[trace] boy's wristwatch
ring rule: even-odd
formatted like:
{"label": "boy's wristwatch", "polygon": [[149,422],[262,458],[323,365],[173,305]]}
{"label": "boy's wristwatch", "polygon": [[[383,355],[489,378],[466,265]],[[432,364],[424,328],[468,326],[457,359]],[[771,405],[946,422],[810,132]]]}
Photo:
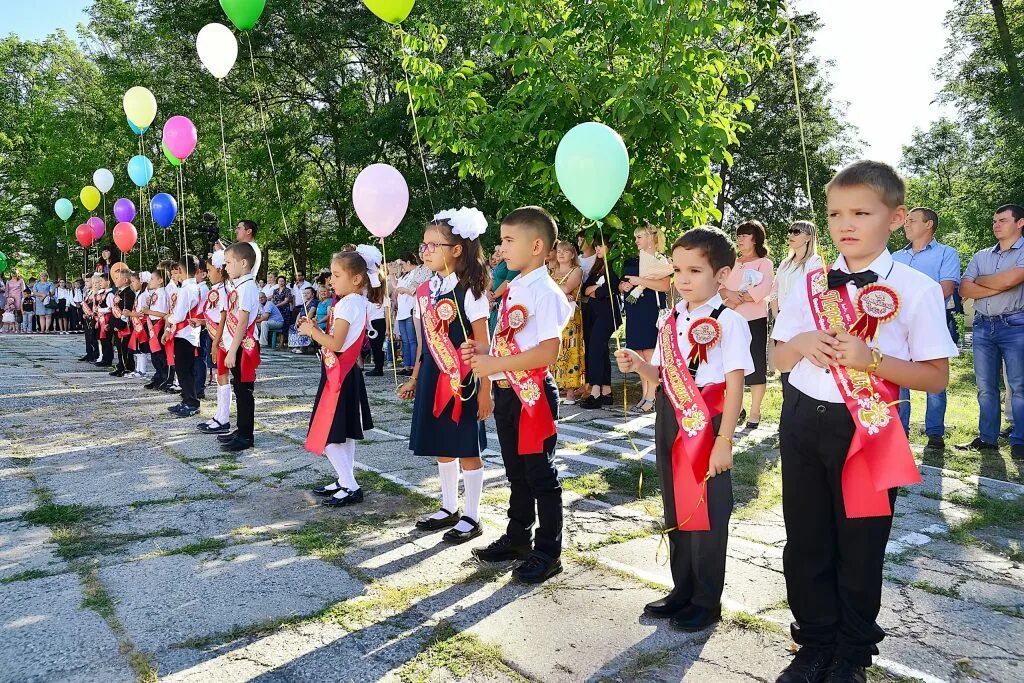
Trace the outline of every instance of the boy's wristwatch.
{"label": "boy's wristwatch", "polygon": [[876,348],[871,348],[870,351],[872,359],[866,369],[868,373],[873,375],[877,373],[878,368],[884,357],[884,356],[880,350]]}

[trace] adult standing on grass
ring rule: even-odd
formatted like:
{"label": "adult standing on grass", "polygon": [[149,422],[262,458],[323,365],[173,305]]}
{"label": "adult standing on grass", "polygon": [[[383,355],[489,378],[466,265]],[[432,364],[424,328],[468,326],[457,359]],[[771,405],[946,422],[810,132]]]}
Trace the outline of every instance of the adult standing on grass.
{"label": "adult standing on grass", "polygon": [[979,436],[969,443],[956,446],[959,450],[996,451],[1000,427],[1000,408],[999,375],[1004,362],[1011,399],[1014,428],[1010,435],[1011,453],[1014,460],[1024,460],[1024,236],[1024,207],[1012,203],[998,207],[993,216],[993,232],[998,244],[975,253],[963,275],[960,292],[963,297],[974,299],[973,348],[979,407]]}
{"label": "adult standing on grass", "polygon": [[[909,244],[893,254],[893,259],[925,274],[940,284],[946,304],[947,320],[952,306],[952,296],[960,281],[960,256],[954,248],[937,242],[935,234],[939,224],[939,217],[931,208],[919,207],[911,210],[906,219],[904,228]],[[925,433],[928,438],[927,449],[944,450],[945,418],[947,398],[945,390],[937,393],[928,393],[926,401]],[[909,435],[911,414],[910,393],[909,389],[901,388],[900,393],[899,415],[905,432]]]}

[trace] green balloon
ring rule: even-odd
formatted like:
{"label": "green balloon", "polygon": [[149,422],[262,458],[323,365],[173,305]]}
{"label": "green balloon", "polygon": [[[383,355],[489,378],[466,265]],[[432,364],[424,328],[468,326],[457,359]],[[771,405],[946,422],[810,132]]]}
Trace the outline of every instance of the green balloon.
{"label": "green balloon", "polygon": [[0,252],[0,273],[6,272],[8,264],[7,256],[2,252]]}
{"label": "green balloon", "polygon": [[555,170],[559,185],[566,198],[586,217],[595,221],[603,220],[614,207],[624,190],[629,176],[629,157],[622,138],[614,130],[603,124],[595,122],[587,122],[575,126],[562,138],[556,151]]}
{"label": "green balloon", "polygon": [[397,25],[401,23],[410,13],[414,4],[414,0],[363,0],[364,4],[379,18],[386,22]]}
{"label": "green balloon", "polygon": [[162,149],[165,156],[172,166],[177,167],[181,165],[181,160],[176,158],[169,150],[166,146],[166,144],[162,143]]}
{"label": "green balloon", "polygon": [[241,31],[247,31],[253,28],[258,21],[265,8],[266,0],[220,0],[221,7],[234,26]]}

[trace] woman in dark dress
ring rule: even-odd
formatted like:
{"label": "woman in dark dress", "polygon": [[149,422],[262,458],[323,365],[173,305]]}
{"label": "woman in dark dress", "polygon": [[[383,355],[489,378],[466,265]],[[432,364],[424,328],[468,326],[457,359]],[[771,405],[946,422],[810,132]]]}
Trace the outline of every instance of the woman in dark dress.
{"label": "woman in dark dress", "polygon": [[592,409],[612,405],[611,368],[609,344],[611,337],[622,321],[619,297],[619,278],[611,268],[606,268],[607,248],[603,235],[595,237],[594,246],[598,257],[588,277],[583,285],[583,292],[589,298],[585,305],[584,317],[587,322],[587,330],[585,338],[585,365],[587,381],[591,386],[591,395],[576,404],[581,408]]}
{"label": "woman in dark dress", "polygon": [[[670,286],[670,277],[655,279],[639,277],[639,255],[626,261],[623,271],[623,279],[618,288],[623,293],[626,322],[626,345],[629,349],[636,350],[646,361],[651,362],[658,333],[658,320],[660,312],[666,305],[666,293]],[[638,250],[654,256],[662,255],[665,248],[665,236],[660,228],[649,224],[636,228],[634,235]],[[642,378],[643,396],[633,409],[642,412],[654,411],[654,400],[657,384]]]}

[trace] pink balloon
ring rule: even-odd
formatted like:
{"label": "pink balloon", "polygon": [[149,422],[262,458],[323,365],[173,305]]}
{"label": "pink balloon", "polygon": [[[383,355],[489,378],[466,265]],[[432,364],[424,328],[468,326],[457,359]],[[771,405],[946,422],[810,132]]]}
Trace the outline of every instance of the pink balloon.
{"label": "pink balloon", "polygon": [[105,225],[103,219],[97,216],[94,216],[89,218],[86,222],[93,230],[94,240],[99,240],[105,233]]}
{"label": "pink balloon", "polygon": [[162,140],[171,154],[178,159],[185,160],[193,151],[197,144],[197,129],[190,119],[181,115],[172,117],[164,124]]}
{"label": "pink balloon", "polygon": [[382,239],[394,232],[405,216],[409,202],[409,188],[404,178],[398,170],[388,164],[372,164],[361,171],[354,183],[352,192],[354,208],[359,218],[372,234]]}

